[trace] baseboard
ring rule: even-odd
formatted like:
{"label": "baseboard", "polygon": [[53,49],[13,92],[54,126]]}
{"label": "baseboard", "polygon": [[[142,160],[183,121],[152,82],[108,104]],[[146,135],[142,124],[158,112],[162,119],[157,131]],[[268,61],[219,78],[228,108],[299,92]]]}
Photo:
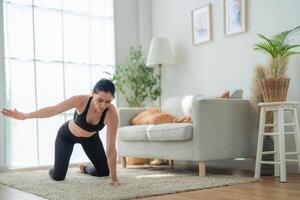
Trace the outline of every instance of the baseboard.
{"label": "baseboard", "polygon": [[[52,165],[45,165],[43,166],[36,167],[32,167],[16,168],[11,168],[7,170],[4,171],[21,172],[36,170],[46,170],[54,166]],[[73,167],[77,167],[81,164],[85,165],[89,165],[91,163],[87,162],[83,162],[81,163],[75,163],[69,164],[69,168]]]}
{"label": "baseboard", "polygon": [[[215,166],[229,168],[243,169],[250,170],[254,170],[253,166],[253,161],[249,160],[241,161],[236,161],[228,160],[224,162],[224,159],[223,161],[216,162],[218,161],[212,162],[208,162],[208,166],[217,167]],[[4,172],[13,171],[18,172],[36,170],[41,170],[48,169],[52,166],[31,167],[26,168],[10,169],[0,166],[0,172]],[[299,169],[297,163],[288,163],[287,166],[287,173],[299,173]],[[192,161],[176,161],[176,164],[192,165],[198,166],[198,162]],[[78,164],[70,164],[69,167],[74,167],[78,166]],[[80,163],[83,164],[90,164],[88,163]]]}
{"label": "baseboard", "polygon": [[[253,159],[237,160],[230,159],[232,160],[224,160],[208,161],[206,162],[206,166],[209,167],[218,167],[222,168],[247,170],[254,171],[254,163],[255,163]],[[287,163],[286,169],[287,167],[287,173],[300,173],[297,163]],[[194,166],[198,167],[198,162],[192,161],[176,161],[176,164],[182,164]]]}

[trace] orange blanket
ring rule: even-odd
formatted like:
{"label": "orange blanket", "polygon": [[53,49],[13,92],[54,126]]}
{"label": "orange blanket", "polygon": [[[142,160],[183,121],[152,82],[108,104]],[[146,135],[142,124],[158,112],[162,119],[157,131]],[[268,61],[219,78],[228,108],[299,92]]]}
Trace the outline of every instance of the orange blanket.
{"label": "orange blanket", "polygon": [[181,118],[177,118],[174,116],[170,114],[163,112],[161,112],[159,108],[153,107],[139,113],[131,119],[130,124],[133,125],[153,124],[173,123],[192,123],[192,119],[190,116]]}

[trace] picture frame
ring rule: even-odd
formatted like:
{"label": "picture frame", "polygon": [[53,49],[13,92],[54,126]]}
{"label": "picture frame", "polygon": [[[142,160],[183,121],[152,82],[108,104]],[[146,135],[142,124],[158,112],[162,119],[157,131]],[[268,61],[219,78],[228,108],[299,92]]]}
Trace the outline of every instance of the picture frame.
{"label": "picture frame", "polygon": [[193,44],[196,45],[206,42],[211,41],[212,37],[211,30],[211,4],[206,4],[208,5],[205,5],[192,11],[191,16],[192,14],[192,30]]}
{"label": "picture frame", "polygon": [[228,36],[231,35],[242,33],[246,32],[246,5],[247,1],[245,0],[223,0],[224,8],[224,34]]}

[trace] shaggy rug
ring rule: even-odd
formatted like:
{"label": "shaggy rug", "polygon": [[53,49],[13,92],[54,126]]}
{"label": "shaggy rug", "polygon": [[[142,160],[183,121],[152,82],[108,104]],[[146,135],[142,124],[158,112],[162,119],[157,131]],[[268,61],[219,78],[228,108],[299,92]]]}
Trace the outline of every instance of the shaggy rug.
{"label": "shaggy rug", "polygon": [[7,173],[0,173],[0,183],[5,185],[49,199],[57,200],[68,199],[77,200],[124,199],[130,199],[157,195],[202,189],[230,185],[256,182],[258,179],[237,176],[219,175],[213,175],[209,174],[205,177],[199,177],[195,171],[174,170],[167,168],[140,167],[138,168],[118,168],[118,176],[121,183],[126,183],[119,187],[115,187],[109,186],[110,179],[107,177],[94,177],[79,173],[77,168],[70,168],[65,180],[57,182],[52,180],[48,175],[48,170]]}

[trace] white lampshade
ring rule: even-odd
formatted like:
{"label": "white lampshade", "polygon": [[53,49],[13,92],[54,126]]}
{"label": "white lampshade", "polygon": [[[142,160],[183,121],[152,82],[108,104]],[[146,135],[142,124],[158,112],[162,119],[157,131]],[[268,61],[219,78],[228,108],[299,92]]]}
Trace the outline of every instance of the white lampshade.
{"label": "white lampshade", "polygon": [[158,38],[152,38],[148,54],[146,65],[151,67],[151,66],[155,65],[164,64],[173,64],[173,58],[172,53],[169,42],[167,38],[160,37]]}

